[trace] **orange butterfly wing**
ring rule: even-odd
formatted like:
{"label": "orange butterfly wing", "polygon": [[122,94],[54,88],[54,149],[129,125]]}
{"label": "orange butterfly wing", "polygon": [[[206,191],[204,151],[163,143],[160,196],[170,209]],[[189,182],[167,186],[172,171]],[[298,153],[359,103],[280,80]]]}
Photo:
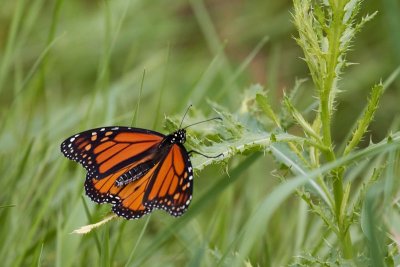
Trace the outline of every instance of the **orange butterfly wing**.
{"label": "orange butterfly wing", "polygon": [[[113,203],[113,212],[122,217],[129,219],[139,218],[156,208],[165,210],[174,216],[180,216],[185,212],[191,202],[193,189],[193,169],[187,152],[184,146],[180,144],[162,144],[165,136],[157,132],[143,129],[124,127],[104,127],[83,132],[66,139],[61,146],[61,150],[66,157],[82,164],[88,171],[85,183],[86,194],[94,201],[98,203]],[[131,182],[122,186],[116,186],[116,180],[122,175],[135,168],[138,164],[158,158],[158,161],[142,176]]]}
{"label": "orange butterfly wing", "polygon": [[[116,179],[126,171],[125,169],[121,170],[102,179],[98,179],[87,176],[85,183],[85,190],[87,195],[94,201],[98,203],[109,203],[114,204],[112,210],[119,216],[124,217],[127,219],[132,219],[139,218],[153,210],[143,205],[143,201],[144,193],[148,185],[149,181],[158,165],[156,165],[151,169],[142,177],[126,185],[119,187],[115,185]],[[126,169],[131,167],[129,165]]]}
{"label": "orange butterfly wing", "polygon": [[[155,209],[163,209],[174,216],[180,216],[185,212],[191,202],[193,189],[193,170],[188,156],[186,150],[175,143],[165,156],[141,178],[121,187],[115,185],[115,180],[127,170],[123,169],[100,180],[95,178],[87,177],[85,184],[86,194],[93,200],[98,203],[104,203],[106,202],[114,204],[112,210],[119,216],[129,219],[134,219],[139,218]],[[125,168],[130,170],[134,164]]]}
{"label": "orange butterfly wing", "polygon": [[103,127],[82,132],[66,139],[61,145],[61,151],[66,157],[79,163],[84,166],[87,171],[89,176],[93,178],[100,179],[104,178],[122,169],[129,170],[124,168],[135,162],[138,164],[142,160],[151,158],[156,151],[157,147],[165,136],[160,133],[144,129],[125,127]]}
{"label": "orange butterfly wing", "polygon": [[174,144],[161,162],[159,166],[155,171],[146,190],[144,197],[144,203],[145,207],[163,209],[174,216],[180,216],[185,212],[191,202],[193,189],[193,169],[186,149],[181,144]]}

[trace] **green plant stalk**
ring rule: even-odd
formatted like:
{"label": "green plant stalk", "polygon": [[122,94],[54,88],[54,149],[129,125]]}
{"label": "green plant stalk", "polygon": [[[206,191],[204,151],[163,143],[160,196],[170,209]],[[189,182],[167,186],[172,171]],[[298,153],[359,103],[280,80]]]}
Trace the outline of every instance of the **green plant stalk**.
{"label": "green plant stalk", "polygon": [[[336,68],[338,64],[340,41],[340,37],[343,30],[342,26],[343,8],[344,6],[343,1],[339,1],[336,6],[332,6],[333,11],[332,32],[328,33],[329,49],[326,60],[328,68],[327,71],[327,78],[323,83],[323,88],[320,88],[320,98],[321,104],[320,113],[322,125],[323,139],[323,143],[328,147],[330,151],[326,154],[327,160],[332,161],[336,158],[333,152],[331,134],[331,115],[332,109],[331,104],[334,100],[334,96],[333,92],[336,75]],[[320,77],[320,79],[324,79],[324,77]]]}
{"label": "green plant stalk", "polygon": [[[325,98],[326,99],[321,99],[321,117],[323,136],[323,140],[324,145],[329,149],[325,150],[322,150],[327,160],[327,161],[331,162],[335,160],[335,155],[333,151],[332,145],[331,134],[330,120],[329,105],[329,99]],[[341,217],[340,210],[343,197],[343,186],[342,182],[343,178],[340,171],[334,169],[331,173],[332,180],[333,186],[333,191],[335,203],[335,209],[334,213],[339,223],[339,218]]]}
{"label": "green plant stalk", "polygon": [[[327,62],[327,77],[323,83],[323,87],[320,91],[320,113],[322,126],[323,142],[328,149],[328,151],[322,151],[329,162],[334,161],[336,157],[334,153],[331,135],[331,117],[333,109],[333,105],[335,96],[335,80],[337,77],[337,67],[339,63],[340,51],[340,39],[344,29],[343,24],[344,6],[349,1],[345,0],[336,2],[331,1],[332,15],[332,26],[330,31],[327,36],[329,44],[328,54],[326,58]],[[352,244],[350,234],[345,228],[343,216],[346,216],[341,214],[343,197],[343,172],[339,169],[335,169],[330,173],[333,180],[333,191],[335,203],[335,212],[334,210],[339,232],[339,237],[344,258],[352,258],[353,254],[352,249]],[[323,77],[318,78],[323,79]]]}
{"label": "green plant stalk", "polygon": [[[340,241],[343,253],[345,258],[352,258],[353,253],[352,250],[352,244],[350,234],[345,228],[343,224],[344,220],[342,220],[341,208],[343,199],[343,172],[338,169],[332,169],[331,176],[333,180],[333,192],[335,204],[334,207],[334,212],[337,223],[339,236],[338,237]],[[333,151],[331,135],[330,119],[329,98],[329,93],[327,94],[321,94],[321,117],[323,136],[323,141],[324,145],[329,149],[324,151],[322,151],[329,162],[334,161],[336,157]]]}
{"label": "green plant stalk", "polygon": [[[327,12],[320,12],[315,19],[315,7],[318,1],[306,0],[295,0],[295,13],[294,17],[295,23],[299,31],[300,37],[296,39],[298,43],[304,51],[305,59],[308,65],[314,83],[316,87],[320,104],[318,113],[315,122],[320,121],[320,126],[311,128],[317,133],[322,144],[326,149],[317,148],[316,153],[321,152],[327,162],[334,162],[336,158],[333,147],[331,132],[331,119],[334,109],[334,102],[337,92],[336,83],[341,70],[344,66],[342,59],[346,51],[346,46],[342,46],[341,39],[345,30],[352,26],[350,22],[346,23],[343,19],[346,11],[344,7],[350,0],[333,0],[325,1],[325,8],[330,10]],[[341,211],[343,200],[343,174],[339,167],[333,169],[327,174],[332,182],[334,204],[331,208],[335,218],[338,232],[337,236],[341,245],[344,258],[352,258],[352,244],[350,236],[344,223],[347,219],[342,216]],[[307,135],[311,133],[306,131]]]}

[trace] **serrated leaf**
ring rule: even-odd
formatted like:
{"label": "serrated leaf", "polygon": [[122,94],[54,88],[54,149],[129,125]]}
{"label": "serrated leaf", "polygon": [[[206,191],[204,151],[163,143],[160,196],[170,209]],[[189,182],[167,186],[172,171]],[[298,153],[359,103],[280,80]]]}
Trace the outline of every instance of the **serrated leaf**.
{"label": "serrated leaf", "polygon": [[357,121],[357,126],[353,134],[352,138],[347,145],[344,151],[344,155],[346,155],[352,151],[358,144],[366,133],[367,129],[373,118],[378,106],[381,97],[383,93],[383,84],[379,84],[372,87],[371,95],[366,108],[364,112],[362,117]]}
{"label": "serrated leaf", "polygon": [[269,103],[267,96],[263,94],[256,94],[256,99],[257,103],[259,106],[263,111],[265,115],[273,121],[274,121],[276,125],[280,128],[281,128],[280,122]]}
{"label": "serrated leaf", "polygon": [[[199,127],[188,128],[187,146],[208,156],[214,156],[222,154],[222,156],[215,158],[209,158],[199,155],[193,155],[192,162],[195,169],[200,170],[206,166],[218,162],[225,161],[235,155],[252,152],[262,151],[266,150],[269,145],[274,142],[286,142],[290,141],[303,143],[304,139],[285,133],[275,133],[272,135],[264,130],[257,128],[256,124],[249,121],[240,121],[240,118],[248,115],[243,112],[239,115],[232,114],[214,103],[211,103],[216,113],[222,118],[222,122],[216,122],[204,123],[208,125]],[[178,121],[170,118],[166,118],[167,129],[177,129],[179,126]],[[190,117],[187,121],[198,121],[204,118],[200,115],[201,119]],[[206,132],[203,127],[208,127]]]}
{"label": "serrated leaf", "polygon": [[319,136],[314,130],[312,126],[306,121],[299,111],[294,107],[289,98],[285,95],[284,98],[284,105],[285,103],[287,109],[292,116],[302,128],[303,129],[305,133],[312,137],[319,142],[320,137]]}

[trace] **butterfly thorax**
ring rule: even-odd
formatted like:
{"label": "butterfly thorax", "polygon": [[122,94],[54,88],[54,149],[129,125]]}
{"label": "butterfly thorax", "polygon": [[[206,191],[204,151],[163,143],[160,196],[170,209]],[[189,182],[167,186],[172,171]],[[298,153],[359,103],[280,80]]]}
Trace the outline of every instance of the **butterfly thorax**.
{"label": "butterfly thorax", "polygon": [[162,153],[155,154],[155,157],[139,164],[127,172],[122,175],[115,181],[115,185],[119,187],[126,185],[133,182],[142,177],[152,168],[156,165],[160,158],[164,157],[164,152],[169,151],[169,147],[175,144],[181,144],[185,143],[186,139],[186,129],[180,129],[164,137],[163,141],[158,145],[158,150]]}
{"label": "butterfly thorax", "polygon": [[165,137],[162,143],[167,144],[184,144],[186,141],[186,130],[184,129],[178,129],[178,130],[170,134]]}

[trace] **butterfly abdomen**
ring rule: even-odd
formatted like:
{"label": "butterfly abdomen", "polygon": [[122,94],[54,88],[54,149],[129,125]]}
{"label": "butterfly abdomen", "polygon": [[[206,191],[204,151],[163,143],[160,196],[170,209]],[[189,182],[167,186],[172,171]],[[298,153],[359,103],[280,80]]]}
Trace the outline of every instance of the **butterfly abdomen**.
{"label": "butterfly abdomen", "polygon": [[127,172],[120,176],[119,176],[115,182],[116,187],[121,187],[128,184],[133,182],[138,179],[139,179],[145,175],[148,171],[156,165],[156,161],[154,160],[149,160],[147,161],[139,164]]}

